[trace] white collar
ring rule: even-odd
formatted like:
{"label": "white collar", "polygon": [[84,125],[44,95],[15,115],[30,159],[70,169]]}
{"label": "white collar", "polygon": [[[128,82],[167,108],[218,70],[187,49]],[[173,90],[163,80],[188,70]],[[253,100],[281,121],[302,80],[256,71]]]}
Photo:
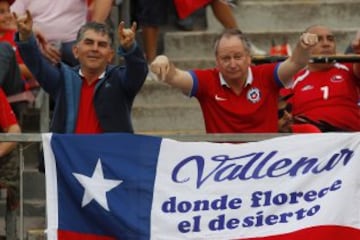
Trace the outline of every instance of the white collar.
{"label": "white collar", "polygon": [[[103,74],[102,72],[98,78],[99,79],[103,78],[104,77],[106,72],[104,70]],[[79,69],[79,75],[82,77],[84,77],[84,75],[81,69]]]}
{"label": "white collar", "polygon": [[[250,85],[252,84],[253,80],[253,76],[251,68],[249,66],[248,71],[248,75],[246,81],[245,86]],[[230,88],[230,87],[223,77],[220,71],[219,74],[220,83],[222,86],[226,86]]]}

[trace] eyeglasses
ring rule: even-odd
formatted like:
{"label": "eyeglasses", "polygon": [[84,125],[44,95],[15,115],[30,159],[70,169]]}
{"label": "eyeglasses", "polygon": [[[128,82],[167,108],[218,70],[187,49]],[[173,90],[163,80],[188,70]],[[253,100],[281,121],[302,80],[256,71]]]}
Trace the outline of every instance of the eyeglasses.
{"label": "eyeglasses", "polygon": [[279,120],[281,117],[282,119],[285,113],[286,110],[287,113],[291,113],[292,109],[292,105],[291,104],[287,104],[286,107],[278,110],[278,116]]}

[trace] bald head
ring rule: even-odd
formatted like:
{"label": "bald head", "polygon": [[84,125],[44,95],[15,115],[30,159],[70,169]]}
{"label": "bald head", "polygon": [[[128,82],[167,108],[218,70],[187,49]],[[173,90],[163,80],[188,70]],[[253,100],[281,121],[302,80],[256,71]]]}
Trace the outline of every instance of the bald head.
{"label": "bald head", "polygon": [[312,48],[311,53],[313,55],[335,55],[336,53],[336,39],[331,29],[328,27],[324,25],[316,24],[318,25],[313,25],[309,27],[304,31],[307,32],[315,34],[318,36],[318,42],[315,47]]}

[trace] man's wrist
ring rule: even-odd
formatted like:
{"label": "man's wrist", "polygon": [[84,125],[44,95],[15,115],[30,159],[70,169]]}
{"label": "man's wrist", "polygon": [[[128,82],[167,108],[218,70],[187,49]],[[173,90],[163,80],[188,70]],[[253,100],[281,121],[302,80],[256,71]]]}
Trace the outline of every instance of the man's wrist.
{"label": "man's wrist", "polygon": [[118,51],[117,49],[117,54],[121,56],[125,56],[129,55],[133,53],[137,47],[137,42],[134,42],[131,47],[127,48],[122,47],[124,46],[119,46]]}
{"label": "man's wrist", "polygon": [[18,40],[22,42],[25,42],[29,40],[33,34],[31,31],[29,34],[26,34],[18,32]]}

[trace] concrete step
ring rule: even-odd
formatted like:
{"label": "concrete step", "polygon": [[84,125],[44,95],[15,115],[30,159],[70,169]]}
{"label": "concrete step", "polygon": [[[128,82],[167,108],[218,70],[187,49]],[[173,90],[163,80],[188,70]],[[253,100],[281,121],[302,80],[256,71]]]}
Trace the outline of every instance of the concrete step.
{"label": "concrete step", "polygon": [[44,233],[44,229],[39,228],[37,229],[29,229],[26,233],[26,240],[45,240],[46,238],[46,234]]}
{"label": "concrete step", "polygon": [[[190,59],[194,62],[195,59],[198,63],[189,67],[194,68],[202,65],[204,63],[204,59],[209,58],[214,58],[214,42],[218,32],[206,31],[196,31],[192,32],[167,32],[164,37],[165,50],[164,54],[168,56],[173,60],[180,59]],[[294,48],[302,31],[298,30],[271,30],[273,31],[247,33],[247,35],[256,46],[263,50],[268,52],[270,50],[272,39],[279,44],[283,42],[286,37],[291,47]],[[345,29],[335,29],[334,31],[337,41],[337,53],[343,53],[348,45],[355,35],[356,29]]]}
{"label": "concrete step", "polygon": [[[45,215],[46,209],[45,211],[46,206],[45,202],[45,198],[43,199],[25,199],[23,205],[23,215],[26,217],[44,217]],[[0,200],[0,215],[2,219],[5,216],[6,202],[5,200]]]}
{"label": "concrete step", "polygon": [[132,111],[132,117],[134,128],[136,132],[159,132],[204,132],[204,127],[203,120],[200,107],[196,99],[187,97],[179,90],[161,82],[155,81],[146,81],[135,100]]}
{"label": "concrete step", "polygon": [[215,58],[213,57],[209,57],[205,58],[174,58],[172,61],[178,68],[186,70],[197,69],[211,68],[215,67]]}
{"label": "concrete step", "polygon": [[[23,223],[23,239],[30,240],[41,240],[45,239],[44,228],[45,230],[46,225],[45,224],[45,218],[43,217],[25,217]],[[4,226],[5,226],[4,220],[2,217],[0,220],[0,235],[4,236],[5,232]],[[20,235],[20,221],[19,219],[17,223],[18,227],[18,232]]]}
{"label": "concrete step", "polygon": [[[360,5],[358,0],[239,0],[236,8],[232,9],[240,29],[245,32],[252,32],[273,31],[279,29],[298,29],[302,31],[307,27],[314,24],[325,24],[333,28],[341,29],[342,28],[359,28],[360,17],[359,13],[360,9]],[[208,29],[218,31],[223,28],[215,18],[210,7],[207,7],[207,21]]]}
{"label": "concrete step", "polygon": [[[257,47],[267,52],[270,50],[272,39],[277,43],[282,43],[286,38],[293,49],[300,35],[308,26],[315,24],[324,24],[333,29],[337,39],[337,49],[338,53],[343,53],[359,28],[360,15],[358,13],[360,9],[359,0],[239,0],[233,11],[240,28]],[[164,54],[168,56],[175,62],[179,61],[187,69],[207,67],[213,65],[208,58],[214,58],[213,44],[216,36],[223,28],[214,16],[210,7],[206,7],[207,24],[208,28],[203,31],[192,31],[188,32],[174,31],[169,31],[164,34]]]}
{"label": "concrete step", "polygon": [[[25,164],[24,171],[22,176],[23,188],[23,206],[24,216],[45,216],[45,178],[44,174],[39,172],[32,164]],[[0,216],[4,216],[5,212],[6,200],[6,190],[1,197],[0,202]],[[25,151],[25,163],[27,159],[31,157],[32,152],[27,152],[28,149],[25,148],[24,153]]]}
{"label": "concrete step", "polygon": [[41,199],[45,199],[45,176],[42,172],[41,174],[37,169],[27,169],[26,171],[25,169],[23,176],[24,179],[23,184],[24,182],[23,189],[23,195],[25,199],[32,200]]}
{"label": "concrete step", "polygon": [[134,106],[132,116],[133,120],[134,128],[137,133],[162,132],[175,133],[179,132],[186,133],[204,133],[204,127],[202,115],[200,107],[193,104],[160,104],[156,105],[154,104],[144,105],[143,105],[135,107]]}
{"label": "concrete step", "polygon": [[40,154],[42,154],[40,151],[40,143],[30,142],[25,142],[27,143],[22,143],[24,160],[24,165],[25,169],[36,169],[38,165],[40,157]]}
{"label": "concrete step", "polygon": [[154,80],[147,80],[144,84],[136,98],[134,102],[134,107],[140,106],[143,104],[160,104],[177,103],[194,102],[190,98],[184,95],[181,91],[166,84],[162,82]]}

